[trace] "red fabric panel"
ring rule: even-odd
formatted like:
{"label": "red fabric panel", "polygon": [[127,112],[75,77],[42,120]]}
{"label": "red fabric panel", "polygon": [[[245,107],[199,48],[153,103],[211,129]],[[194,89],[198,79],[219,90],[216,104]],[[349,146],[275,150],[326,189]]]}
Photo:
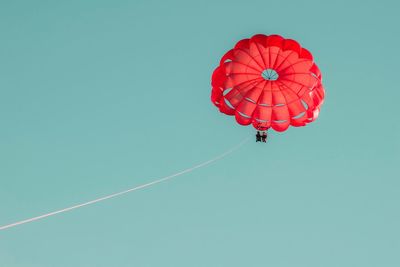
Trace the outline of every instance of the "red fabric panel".
{"label": "red fabric panel", "polygon": [[[273,105],[272,96],[272,91],[270,90],[264,89],[264,90],[260,97],[259,98],[258,103],[259,105],[263,105],[272,106]],[[266,88],[270,87],[271,83],[267,83],[265,87]]]}
{"label": "red fabric panel", "polygon": [[282,91],[281,91],[277,85],[273,85],[272,96],[272,104],[275,106],[279,104],[286,104],[286,100],[285,96]]}
{"label": "red fabric panel", "polygon": [[272,67],[274,69],[282,76],[286,73],[287,69],[291,69],[292,65],[293,67],[293,62],[298,63],[298,55],[296,52],[292,51],[280,51],[275,62]]}
{"label": "red fabric panel", "polygon": [[235,49],[242,49],[240,48],[247,49],[249,46],[249,40],[251,39],[243,39],[238,42],[237,43],[234,48]]}
{"label": "red fabric panel", "polygon": [[263,65],[262,60],[258,60],[251,54],[250,49],[236,49],[234,53],[234,57],[233,60],[240,63],[248,66],[260,72],[264,71],[263,70]]}
{"label": "red fabric panel", "polygon": [[226,94],[224,98],[229,101],[232,105],[232,106],[236,108],[241,101],[243,100],[243,96],[241,90],[240,92],[237,88],[233,88],[230,92]]}
{"label": "red fabric panel", "polygon": [[310,68],[310,72],[314,74],[320,81],[322,80],[321,73],[317,65],[316,64],[312,64],[314,65]]}
{"label": "red fabric panel", "polygon": [[271,35],[267,37],[266,47],[276,46],[277,47],[282,47],[282,44],[284,40],[284,38],[278,35]]}
{"label": "red fabric panel", "polygon": [[[286,65],[281,64],[283,65],[277,67],[277,71],[280,72],[282,77],[286,75],[297,74],[306,74],[312,76],[309,70],[313,64],[313,62],[309,60],[299,59],[295,53],[291,53],[287,58],[285,58]],[[289,60],[295,61],[292,63]]]}
{"label": "red fabric panel", "polygon": [[248,91],[245,96],[245,99],[249,99],[254,102],[257,103],[258,103],[260,97],[263,92],[263,87],[262,85],[258,85],[253,88],[253,89]]}
{"label": "red fabric panel", "polygon": [[290,115],[288,109],[289,108],[285,105],[283,106],[274,106],[272,109],[272,122],[277,121],[286,121],[290,122]]}
{"label": "red fabric panel", "polygon": [[247,118],[243,116],[237,111],[236,110],[235,117],[235,118],[238,123],[242,125],[248,125],[252,123],[252,119],[251,118]]}
{"label": "red fabric panel", "polygon": [[281,51],[280,47],[272,46],[274,47],[268,47],[267,49],[267,53],[263,54],[266,55],[263,57],[267,59],[267,63],[266,64],[265,69],[269,68],[273,68],[278,57],[281,52]]}
{"label": "red fabric panel", "polygon": [[255,110],[253,114],[253,116],[260,124],[261,122],[261,120],[264,127],[270,127],[271,123],[272,109],[272,107],[262,106],[258,105]]}
{"label": "red fabric panel", "polygon": [[302,49],[300,54],[300,58],[308,59],[308,60],[312,62],[313,61],[313,57],[312,55],[307,49],[303,48]]}
{"label": "red fabric panel", "polygon": [[223,65],[226,61],[231,60],[232,60],[234,51],[234,49],[229,50],[223,57],[222,57],[220,61],[220,65]]}
{"label": "red fabric panel", "polygon": [[241,74],[243,73],[253,75],[257,75],[253,77],[257,79],[260,74],[260,69],[258,68],[253,67],[249,65],[244,64],[240,62],[237,62],[234,61],[225,63],[224,62],[225,72],[228,75],[237,74]]}
{"label": "red fabric panel", "polygon": [[233,109],[227,105],[227,104],[225,100],[226,99],[222,99],[220,105],[220,112],[221,112],[228,115],[234,115],[235,113],[235,109]]}
{"label": "red fabric panel", "polygon": [[300,55],[302,49],[299,43],[294,40],[290,39],[285,39],[284,43],[283,44],[283,50],[287,50],[295,52],[298,55]]}
{"label": "red fabric panel", "polygon": [[287,104],[290,115],[291,118],[295,117],[304,112],[305,114],[306,110],[305,108],[302,104],[300,99],[296,100]]}
{"label": "red fabric panel", "polygon": [[286,105],[287,104],[299,99],[299,98],[298,94],[297,94],[289,88],[281,85],[278,82],[277,84],[280,90],[284,96],[284,97],[286,101]]}
{"label": "red fabric panel", "polygon": [[264,47],[266,46],[266,42],[268,37],[265,35],[261,34],[257,34],[250,38],[250,43],[254,43],[259,44],[259,45]]}
{"label": "red fabric panel", "polygon": [[258,105],[247,100],[244,100],[240,102],[236,109],[238,111],[241,113],[250,117],[252,117],[253,113],[253,112],[257,106]]}
{"label": "red fabric panel", "polygon": [[262,56],[266,51],[265,47],[261,46],[260,44],[255,42],[252,40],[251,39],[249,46],[249,53],[251,57],[251,58],[257,66],[257,70],[262,72],[264,69],[264,67],[266,64]]}

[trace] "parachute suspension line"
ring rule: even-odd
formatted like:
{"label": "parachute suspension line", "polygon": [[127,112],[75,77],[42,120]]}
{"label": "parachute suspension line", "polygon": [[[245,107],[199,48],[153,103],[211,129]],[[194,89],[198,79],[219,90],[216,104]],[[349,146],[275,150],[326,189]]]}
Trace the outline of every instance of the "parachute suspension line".
{"label": "parachute suspension line", "polygon": [[204,167],[225,157],[237,150],[249,140],[249,138],[247,138],[230,149],[216,157],[204,162],[189,168],[168,176],[163,177],[148,183],[144,184],[122,191],[105,196],[86,202],[69,207],[58,210],[45,214],[27,219],[6,225],[0,226],[0,230],[4,230],[20,225],[32,222],[39,220],[62,213],[66,212],[86,206],[87,206],[119,196],[126,194],[130,192],[145,188],[169,180],[173,178],[193,171],[200,168]]}

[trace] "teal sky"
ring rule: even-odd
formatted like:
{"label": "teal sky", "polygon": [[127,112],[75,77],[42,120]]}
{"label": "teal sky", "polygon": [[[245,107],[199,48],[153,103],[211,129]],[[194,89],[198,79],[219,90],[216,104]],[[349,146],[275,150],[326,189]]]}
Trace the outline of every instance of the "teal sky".
{"label": "teal sky", "polygon": [[266,145],[257,144],[252,140],[238,151],[219,162],[168,182],[95,205],[0,232],[0,267],[129,267],[259,267],[396,267],[400,266],[400,179],[399,72],[400,22],[398,1],[227,1],[76,1],[1,1],[0,6],[0,226],[129,188],[181,170],[218,155],[254,133],[253,128],[237,126],[233,118],[222,115],[210,102],[210,77],[221,56],[239,40],[257,33],[276,34],[295,39],[312,52],[322,72],[327,94],[319,119],[306,127],[290,129],[283,133],[272,132]]}

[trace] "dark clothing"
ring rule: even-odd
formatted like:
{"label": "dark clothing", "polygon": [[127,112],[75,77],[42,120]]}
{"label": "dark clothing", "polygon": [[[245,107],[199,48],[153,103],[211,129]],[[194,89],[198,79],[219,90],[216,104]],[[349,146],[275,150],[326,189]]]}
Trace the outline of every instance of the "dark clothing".
{"label": "dark clothing", "polygon": [[256,138],[256,142],[261,142],[261,137],[262,137],[259,131],[257,131]]}
{"label": "dark clothing", "polygon": [[267,136],[268,135],[264,132],[262,136],[261,135],[262,141],[262,142],[266,143]]}

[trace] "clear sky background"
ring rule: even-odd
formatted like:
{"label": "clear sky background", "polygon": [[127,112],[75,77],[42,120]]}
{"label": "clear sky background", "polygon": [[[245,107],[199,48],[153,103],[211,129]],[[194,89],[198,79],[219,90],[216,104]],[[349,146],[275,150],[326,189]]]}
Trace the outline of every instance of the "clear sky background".
{"label": "clear sky background", "polygon": [[[178,171],[214,157],[251,135],[252,140],[235,153],[219,162],[171,181],[105,202],[0,232],[0,267],[107,267],[111,266],[164,267],[355,267],[400,267],[400,182],[399,69],[400,25],[398,1],[278,1],[99,1],[10,1],[0,0],[0,226],[132,187]],[[210,77],[221,56],[239,40],[257,33],[276,34],[295,39],[312,52],[322,72],[327,94],[319,119],[306,127],[289,129],[286,133],[271,133],[267,145],[253,142],[254,129],[237,125],[232,117],[223,116],[210,102]]]}

